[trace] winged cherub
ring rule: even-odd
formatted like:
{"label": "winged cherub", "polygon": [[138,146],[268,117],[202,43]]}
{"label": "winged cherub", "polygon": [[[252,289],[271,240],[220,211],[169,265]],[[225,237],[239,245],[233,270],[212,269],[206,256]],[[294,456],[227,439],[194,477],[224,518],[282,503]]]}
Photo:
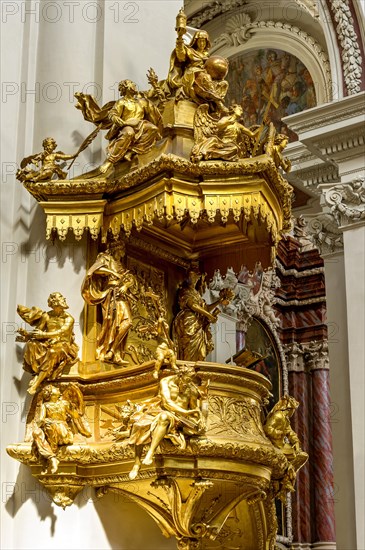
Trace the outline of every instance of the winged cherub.
{"label": "winged cherub", "polygon": [[[77,154],[71,155],[64,154],[62,151],[55,151],[57,144],[53,138],[49,137],[44,139],[42,143],[44,150],[37,154],[24,158],[21,162],[21,167],[16,174],[17,179],[22,182],[31,181],[35,182],[51,180],[55,174],[60,179],[65,179],[67,175],[67,172],[63,171],[58,163],[60,161],[70,160],[76,158]],[[38,168],[36,169],[30,169],[26,167],[30,164],[32,164]]]}
{"label": "winged cherub", "polygon": [[75,434],[80,434],[85,437],[91,437],[91,432],[87,421],[84,417],[85,410],[83,396],[81,391],[76,384],[70,383],[62,393],[58,386],[49,384],[44,388],[40,394],[41,403],[39,412],[36,418],[36,426],[33,430],[33,443],[41,457],[45,459],[47,463],[47,467],[43,473],[56,473],[59,465],[59,458],[57,458],[57,454],[60,447],[73,444]]}

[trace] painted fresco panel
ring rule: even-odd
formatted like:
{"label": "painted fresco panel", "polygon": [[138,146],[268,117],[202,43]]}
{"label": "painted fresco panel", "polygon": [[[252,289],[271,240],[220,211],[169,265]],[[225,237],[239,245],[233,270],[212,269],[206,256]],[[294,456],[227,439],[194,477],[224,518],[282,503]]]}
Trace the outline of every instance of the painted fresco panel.
{"label": "painted fresco panel", "polygon": [[282,122],[282,118],[309,108],[316,106],[316,97],[312,77],[303,63],[296,57],[284,51],[276,49],[260,49],[246,52],[230,58],[230,68],[228,76],[229,88],[227,96],[227,104],[237,103],[242,105],[244,112],[243,121],[246,127],[262,123],[270,96],[276,105],[269,106],[268,117],[274,124],[278,132],[287,134],[292,142],[297,139],[297,135],[293,132]]}

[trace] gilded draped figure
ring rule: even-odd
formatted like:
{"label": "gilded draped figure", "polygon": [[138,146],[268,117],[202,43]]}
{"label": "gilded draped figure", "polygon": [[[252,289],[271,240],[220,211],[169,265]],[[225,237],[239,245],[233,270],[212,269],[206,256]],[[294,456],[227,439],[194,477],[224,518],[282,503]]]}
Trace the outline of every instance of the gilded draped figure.
{"label": "gilded draped figure", "polygon": [[[159,384],[159,391],[157,396],[139,405],[139,410],[131,416],[129,424],[131,428],[129,439],[124,443],[134,445],[135,449],[135,463],[129,476],[132,480],[137,476],[142,464],[148,465],[152,463],[156,450],[165,437],[182,450],[187,446],[185,436],[202,434],[205,430],[205,417],[202,411],[202,405],[207,396],[207,386],[197,386],[195,368],[187,366],[182,366],[177,373],[162,379]],[[145,457],[142,461],[143,445],[147,443],[151,444]]]}
{"label": "gilded draped figure", "polygon": [[186,21],[180,18],[179,26],[176,27],[177,35],[176,46],[171,56],[167,83],[172,93],[178,99],[189,99],[199,104],[207,102],[211,103],[214,110],[226,111],[223,102],[228,89],[228,84],[224,79],[228,70],[228,61],[224,58],[217,56],[209,57],[209,51],[211,47],[211,43],[207,32],[202,30],[196,31],[189,45],[184,43],[183,37],[186,32]]}
{"label": "gilded draped figure", "polygon": [[[110,102],[101,108],[97,104],[96,100],[91,96],[79,92],[74,95],[78,100],[76,107],[81,110],[85,119],[98,125],[100,129],[109,129],[105,137],[109,142],[107,150],[107,159],[97,171],[105,174],[113,165],[123,160],[131,160],[133,155],[146,153],[156,142],[161,136],[161,114],[155,105],[148,99],[139,95],[136,84],[127,79],[120,82],[118,87],[121,98],[114,102]],[[95,175],[95,170],[88,175],[91,176]]]}
{"label": "gilded draped figure", "polygon": [[214,348],[210,326],[209,324],[217,322],[219,310],[217,306],[221,303],[228,303],[232,297],[230,289],[223,289],[218,300],[213,303],[208,305],[203,298],[200,292],[196,287],[202,275],[194,271],[189,271],[188,278],[183,285],[179,292],[179,306],[181,310],[175,318],[173,324],[173,333],[178,352],[177,351],[178,359],[193,361],[203,361],[206,357]]}
{"label": "gilded draped figure", "polygon": [[64,310],[69,309],[65,299],[61,293],[55,292],[48,297],[48,305],[52,309],[46,312],[36,307],[29,308],[19,305],[17,310],[22,319],[35,328],[31,331],[20,328],[17,341],[26,342],[23,361],[23,369],[35,375],[29,385],[28,392],[34,395],[44,380],[55,380],[61,375],[66,366],[70,366],[78,361],[78,347],[75,341],[73,329],[74,325],[74,318]]}
{"label": "gilded draped figure", "polygon": [[69,384],[62,394],[60,390],[57,386],[49,384],[42,391],[40,396],[41,400],[40,412],[36,420],[36,426],[32,432],[33,442],[40,456],[46,460],[47,464],[45,472],[56,473],[58,468],[59,460],[57,456],[58,447],[72,444],[74,439],[74,434],[79,433],[86,437],[91,437],[91,432],[87,420],[83,417],[84,413],[84,407],[83,396],[76,384]]}
{"label": "gilded draped figure", "polygon": [[132,318],[130,306],[130,300],[135,299],[131,291],[137,284],[134,276],[126,269],[122,265],[119,260],[114,258],[107,251],[98,255],[96,260],[89,270],[82,284],[82,295],[85,301],[91,305],[101,304],[102,310],[102,325],[97,339],[96,358],[117,363],[123,363],[123,353],[128,332],[132,325]]}
{"label": "gilded draped figure", "polygon": [[209,114],[209,106],[206,104],[198,107],[194,119],[194,139],[195,143],[192,149],[191,158],[192,162],[198,162],[201,160],[206,160],[219,159],[231,161],[236,161],[240,159],[249,157],[251,153],[254,141],[257,136],[257,130],[252,131],[244,126],[240,121],[243,111],[241,105],[233,105],[227,114],[218,119]]}

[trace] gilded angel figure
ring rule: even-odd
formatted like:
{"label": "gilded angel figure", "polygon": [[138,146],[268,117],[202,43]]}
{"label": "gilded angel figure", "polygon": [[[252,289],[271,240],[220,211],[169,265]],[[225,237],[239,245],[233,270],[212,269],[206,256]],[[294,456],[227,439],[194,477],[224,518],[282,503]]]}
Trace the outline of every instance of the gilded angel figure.
{"label": "gilded angel figure", "polygon": [[[57,144],[53,138],[49,137],[44,139],[42,143],[44,150],[37,154],[32,155],[23,159],[21,163],[21,167],[16,174],[17,179],[22,182],[31,181],[35,182],[51,180],[55,174],[60,179],[65,179],[67,175],[67,171],[66,173],[57,162],[75,159],[78,154],[68,155],[60,151],[55,151]],[[36,169],[30,169],[26,167],[30,164],[32,164],[38,168]]]}
{"label": "gilded angel figure", "polygon": [[130,161],[134,155],[145,153],[150,150],[155,143],[161,137],[162,123],[161,115],[157,107],[147,98],[138,93],[137,86],[133,81],[127,79],[120,82],[118,87],[121,98],[114,102],[110,102],[101,108],[92,96],[78,92],[74,95],[78,101],[75,107],[81,110],[85,119],[97,125],[99,129],[109,130],[105,137],[109,142],[107,149],[107,158],[100,168],[85,175],[84,177],[90,177],[100,173],[106,173],[120,161],[125,160]]}
{"label": "gilded angel figure", "polygon": [[81,391],[76,384],[70,382],[62,394],[58,386],[49,384],[44,388],[40,394],[41,402],[39,413],[36,417],[36,426],[32,431],[33,442],[40,456],[46,460],[47,465],[46,470],[42,473],[56,473],[58,468],[59,462],[57,455],[59,447],[73,444],[74,439],[74,435],[78,433],[86,437],[91,437],[91,432],[87,421],[84,417],[85,410],[83,396]]}
{"label": "gilded angel figure", "polygon": [[202,160],[207,160],[218,159],[232,161],[236,161],[240,159],[249,157],[252,149],[252,144],[256,137],[257,132],[245,127],[240,121],[243,113],[242,107],[237,104],[233,105],[227,114],[220,118],[210,114],[208,104],[204,104],[197,108],[194,119],[194,145],[191,154],[191,158],[192,162],[198,162]]}

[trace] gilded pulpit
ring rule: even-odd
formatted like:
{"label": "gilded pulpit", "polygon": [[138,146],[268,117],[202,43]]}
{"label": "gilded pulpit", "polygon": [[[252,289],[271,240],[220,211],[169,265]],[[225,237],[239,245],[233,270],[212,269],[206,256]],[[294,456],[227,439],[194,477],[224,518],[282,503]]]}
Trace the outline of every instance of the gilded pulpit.
{"label": "gilded pulpit", "polygon": [[[125,494],[152,515],[166,537],[175,537],[179,549],[224,547],[231,517],[237,517],[243,550],[274,549],[277,525],[274,499],[285,500],[287,493],[294,490],[296,473],[308,458],[289,422],[299,403],[285,394],[267,414],[271,385],[267,377],[250,369],[250,359],[243,364],[221,364],[206,360],[213,349],[212,329],[221,311],[233,298],[232,289],[222,288],[212,304],[205,298],[206,274],[220,266],[222,255],[259,257],[264,269],[271,266],[280,237],[290,228],[292,190],[282,174],[291,167],[282,154],[287,141],[264,116],[261,125],[247,128],[241,123],[242,106],[226,106],[228,61],[209,54],[210,43],[208,33],[198,30],[190,41],[186,39],[186,17],[181,10],[176,21],[177,38],[166,80],[160,80],[152,68],[148,71],[149,90],[140,91],[132,80],[119,82],[120,98],[100,107],[92,96],[76,93],[76,107],[95,128],[74,155],[57,152],[55,140],[44,139],[44,151],[23,160],[17,177],[43,208],[46,215],[46,238],[64,240],[70,231],[79,240],[85,231],[89,234],[89,264],[80,292],[84,300],[83,348],[80,354],[74,341],[73,321],[65,298],[57,291],[48,298],[49,312],[38,307],[19,306],[19,314],[33,329],[21,330],[18,339],[24,343],[24,368],[33,375],[28,390],[33,396],[24,442],[7,447],[9,455],[30,466],[33,475],[47,488],[56,504],[67,507],[85,486],[94,487],[101,498],[108,490]],[[58,162],[74,159],[103,130],[108,145],[102,166],[70,180]]]}

